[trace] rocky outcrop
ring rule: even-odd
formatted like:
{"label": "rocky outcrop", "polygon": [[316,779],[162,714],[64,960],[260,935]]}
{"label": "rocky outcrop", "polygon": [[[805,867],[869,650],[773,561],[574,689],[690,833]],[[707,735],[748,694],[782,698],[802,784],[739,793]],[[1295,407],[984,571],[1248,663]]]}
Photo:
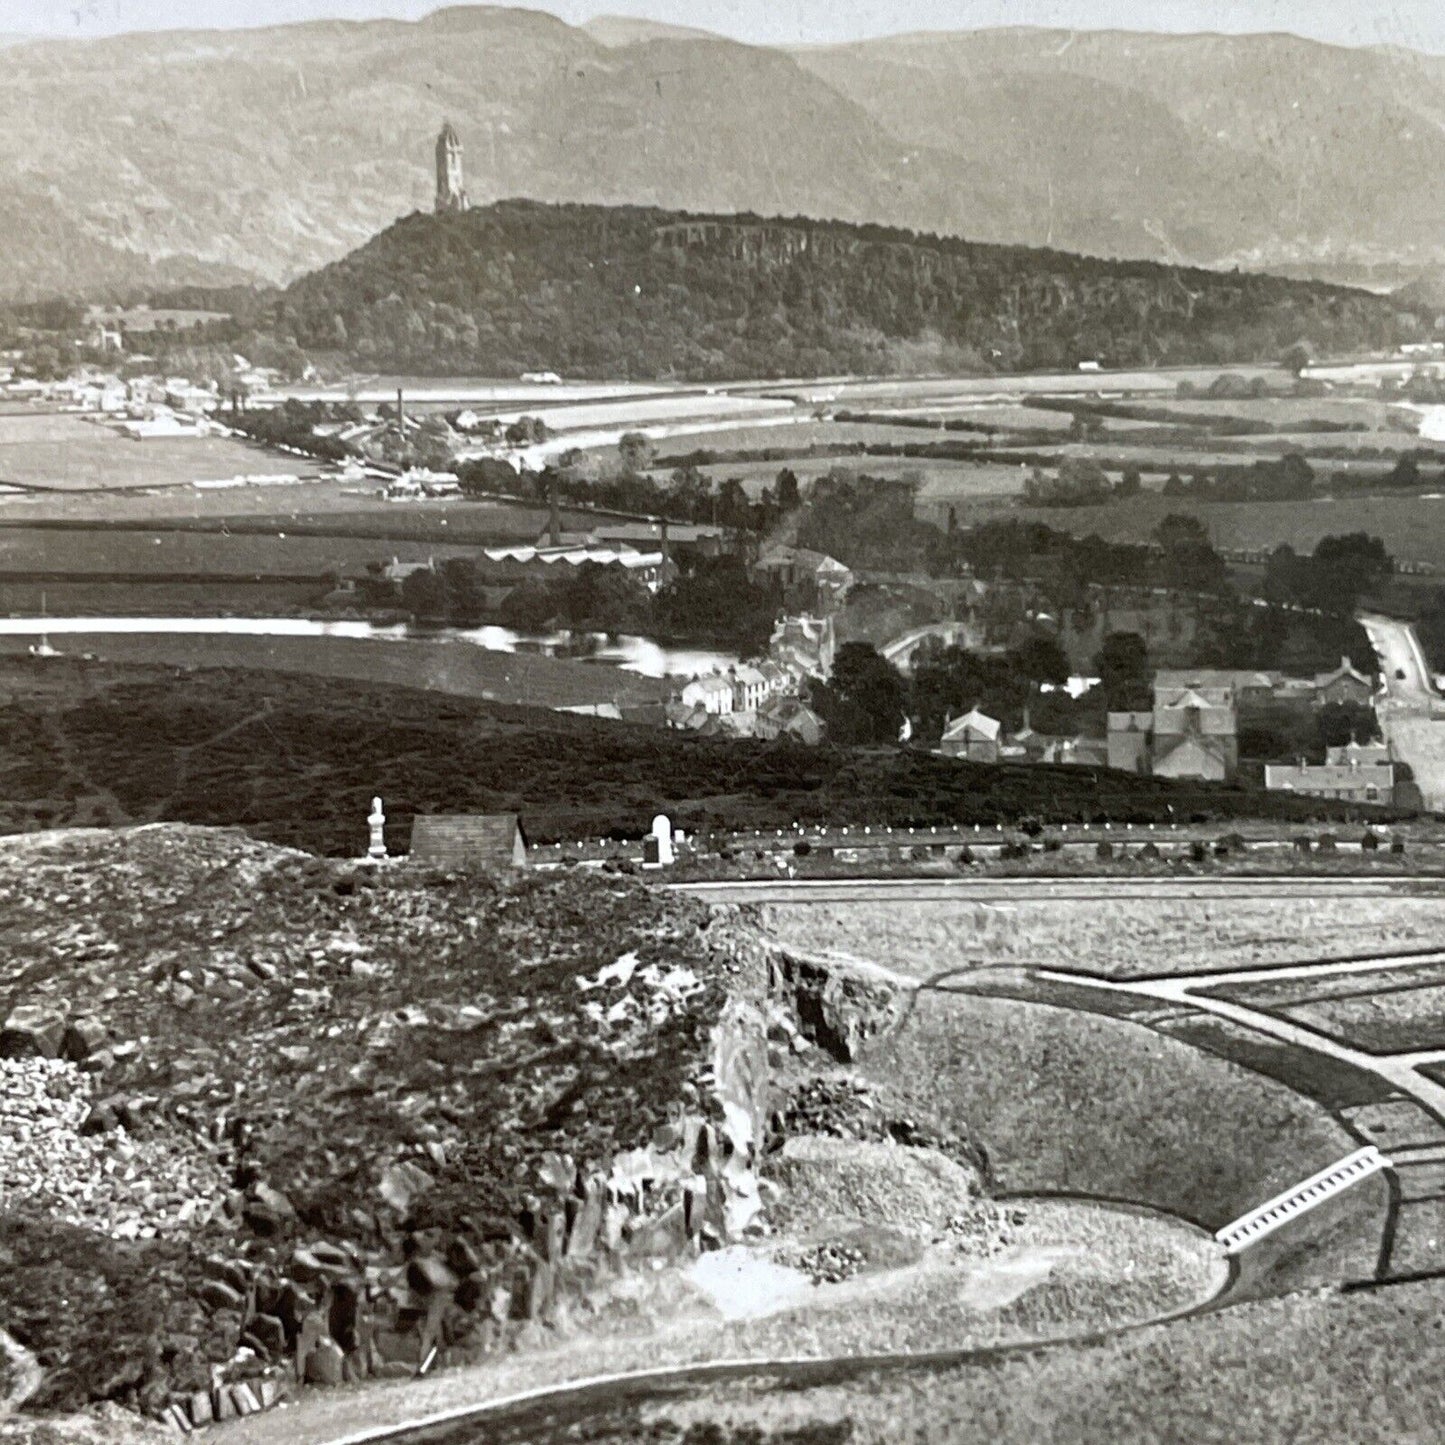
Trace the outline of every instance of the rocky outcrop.
{"label": "rocky outcrop", "polygon": [[806,957],[794,951],[776,949],[769,953],[769,989],[775,1001],[791,1015],[799,1035],[841,1063],[854,1062],[868,1041],[892,1026],[900,1018],[907,999],[901,989],[881,975],[869,974],[844,962]]}

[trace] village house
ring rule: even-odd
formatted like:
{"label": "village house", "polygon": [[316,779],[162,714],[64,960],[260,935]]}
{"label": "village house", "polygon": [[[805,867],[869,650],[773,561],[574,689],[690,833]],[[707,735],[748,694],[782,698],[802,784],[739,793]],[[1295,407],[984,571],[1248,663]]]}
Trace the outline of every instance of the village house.
{"label": "village house", "polygon": [[835,629],[831,616],[817,617],[799,615],[782,617],[775,624],[769,647],[769,659],[797,679],[812,677],[824,679],[831,675],[836,651]]}
{"label": "village house", "polygon": [[1313,680],[1315,705],[1319,707],[1335,704],[1366,706],[1371,704],[1375,693],[1374,680],[1354,668],[1349,658],[1342,656],[1338,667],[1328,672],[1317,674]]}
{"label": "village house", "polygon": [[559,564],[574,567],[590,564],[607,567],[619,567],[639,580],[655,594],[676,572],[661,551],[641,552],[629,547],[617,547],[589,542],[557,546],[531,545],[484,549],[477,559],[478,576],[484,585],[512,587],[534,577],[544,576]]}
{"label": "village house", "polygon": [[680,700],[687,708],[701,708],[704,713],[716,716],[729,714],[734,710],[735,694],[732,680],[720,674],[710,674],[693,679],[681,689]]}
{"label": "village house", "polygon": [[1396,777],[1395,765],[1388,761],[1362,762],[1356,757],[1344,762],[1327,762],[1320,766],[1301,761],[1295,764],[1266,764],[1265,783],[1267,791],[1282,791],[1361,804],[1392,804],[1395,799]]}
{"label": "village house", "polygon": [[383,565],[381,572],[382,578],[386,581],[399,586],[410,576],[418,572],[436,572],[435,557],[429,557],[424,561],[402,561],[394,555],[389,562]]}
{"label": "village house", "polygon": [[988,716],[975,707],[962,716],[947,723],[937,751],[945,756],[977,762],[994,763],[1000,761],[1001,745],[1001,721]]}
{"label": "village house", "polygon": [[701,557],[716,557],[730,549],[727,528],[702,524],[687,524],[659,519],[653,522],[599,520],[588,532],[558,531],[550,524],[538,539],[538,545],[603,546],[661,552],[668,557],[693,555]]}
{"label": "village house", "polygon": [[1161,673],[1155,679],[1153,710],[1145,712],[1111,712],[1108,716],[1107,750],[1108,766],[1119,770],[1162,777],[1219,781],[1233,780],[1238,768],[1238,714],[1233,689],[1227,686],[1175,686],[1171,674]]}
{"label": "village house", "polygon": [[734,712],[754,712],[765,702],[770,693],[768,680],[759,668],[746,664],[730,669],[728,674],[734,689]]}
{"label": "village house", "polygon": [[826,737],[826,726],[821,717],[798,698],[785,696],[770,699],[759,709],[753,734],[764,741],[783,736],[808,746],[818,746]]}
{"label": "village house", "polygon": [[816,607],[824,613],[831,613],[841,604],[854,583],[854,574],[847,566],[824,553],[781,545],[764,547],[751,568],[752,580],[757,584],[776,586],[790,605]]}
{"label": "village house", "polygon": [[1373,679],[1355,669],[1348,657],[1342,657],[1338,667],[1309,678],[1292,678],[1278,671],[1215,669],[1161,669],[1156,674],[1155,685],[1169,689],[1226,689],[1233,693],[1237,710],[1242,717],[1257,716],[1279,707],[1315,709],[1334,704],[1370,705],[1375,691]]}
{"label": "village house", "polygon": [[1393,762],[1388,742],[1361,743],[1353,738],[1348,744],[1330,747],[1326,751],[1326,763],[1332,766],[1375,765]]}

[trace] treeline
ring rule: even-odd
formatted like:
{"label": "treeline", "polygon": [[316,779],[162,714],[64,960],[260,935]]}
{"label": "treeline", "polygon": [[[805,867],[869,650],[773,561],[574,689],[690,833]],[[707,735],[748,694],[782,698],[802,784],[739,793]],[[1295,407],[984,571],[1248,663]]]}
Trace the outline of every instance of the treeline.
{"label": "treeline", "polygon": [[556,629],[606,633],[640,633],[659,638],[727,646],[745,655],[765,651],[781,599],[775,589],[753,582],[742,559],[730,554],[717,557],[685,557],[655,595],[636,575],[619,566],[587,562],[575,567],[565,562],[517,584],[504,582],[505,594],[494,607],[489,594],[496,584],[485,563],[462,557],[448,559],[434,569],[421,568],[406,575],[398,589],[374,575],[361,583],[367,601],[380,607],[397,602],[419,620],[468,626],[492,619],[518,631],[537,633]]}
{"label": "treeline", "polygon": [[1112,365],[1273,361],[1302,336],[1324,351],[1387,347],[1418,329],[1414,315],[1386,297],[1315,283],[1102,259],[804,219],[770,223],[760,244],[735,244],[761,223],[750,217],[696,218],[654,209],[507,201],[459,215],[412,214],[346,258],[294,283],[266,312],[273,334],[311,351],[340,353],[361,369],[504,375],[545,368],[574,376],[720,378],[906,371],[921,342],[939,366],[1011,369],[1065,367],[1091,357]]}

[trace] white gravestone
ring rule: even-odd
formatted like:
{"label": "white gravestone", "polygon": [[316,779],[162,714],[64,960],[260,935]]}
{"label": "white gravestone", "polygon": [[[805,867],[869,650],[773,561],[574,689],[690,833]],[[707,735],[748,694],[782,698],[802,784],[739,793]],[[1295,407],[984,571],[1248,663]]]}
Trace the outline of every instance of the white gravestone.
{"label": "white gravestone", "polygon": [[671,866],[675,861],[672,830],[669,818],[665,815],[656,815],[652,825],[652,835],[657,841],[657,861],[660,866]]}
{"label": "white gravestone", "polygon": [[370,839],[368,851],[368,857],[372,859],[384,859],[388,856],[384,836],[385,816],[383,812],[381,799],[374,796],[368,822],[370,833]]}

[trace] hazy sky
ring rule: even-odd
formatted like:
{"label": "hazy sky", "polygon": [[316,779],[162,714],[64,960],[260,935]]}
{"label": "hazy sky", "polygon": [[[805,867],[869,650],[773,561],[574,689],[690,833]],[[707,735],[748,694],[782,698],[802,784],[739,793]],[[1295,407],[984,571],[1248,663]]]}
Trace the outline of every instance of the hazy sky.
{"label": "hazy sky", "polygon": [[[1007,25],[1229,32],[1283,30],[1345,44],[1395,43],[1445,55],[1445,4],[1438,0],[1173,0],[554,0],[526,7],[548,11],[577,24],[600,12],[638,15],[705,28],[748,41],[780,43],[827,41],[918,29],[964,29]],[[224,27],[280,23],[313,18],[415,18],[439,7],[436,0],[0,0],[0,32],[36,32],[57,35],[94,35],[141,29]]]}

